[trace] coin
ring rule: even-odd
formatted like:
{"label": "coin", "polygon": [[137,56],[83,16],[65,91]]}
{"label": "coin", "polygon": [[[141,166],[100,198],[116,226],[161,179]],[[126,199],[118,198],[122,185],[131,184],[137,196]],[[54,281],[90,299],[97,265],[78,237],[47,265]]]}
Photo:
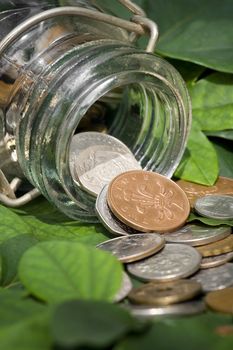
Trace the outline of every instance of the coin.
{"label": "coin", "polygon": [[127,225],[139,231],[148,232],[164,232],[174,230],[183,225],[189,214],[190,208],[188,200],[184,192],[172,181],[164,176],[153,172],[136,170],[126,172],[115,177],[109,185],[107,197],[108,204],[111,210],[116,217]]}
{"label": "coin", "polygon": [[193,208],[195,202],[197,198],[202,197],[209,194],[226,194],[233,195],[233,179],[228,178],[224,177],[219,177],[214,185],[215,186],[205,186],[182,180],[180,180],[176,182],[185,192],[190,202],[190,204]]}
{"label": "coin", "polygon": [[124,272],[123,274],[122,285],[120,289],[116,294],[114,297],[114,302],[118,302],[122,300],[127,297],[127,296],[130,292],[132,288],[132,283],[128,275]]}
{"label": "coin", "polygon": [[209,196],[202,197],[196,200],[194,206],[197,213],[205,217],[217,219],[221,220],[222,219],[233,219],[233,196],[227,195],[207,195]]}
{"label": "coin", "polygon": [[227,237],[218,241],[205,245],[198,247],[197,248],[197,249],[203,257],[213,256],[218,255],[225,253],[232,252],[233,250],[233,234],[232,234]]}
{"label": "coin", "polygon": [[166,244],[163,250],[159,253],[134,263],[128,264],[127,269],[131,274],[143,280],[147,281],[151,280],[161,282],[174,280],[182,278],[189,276],[198,270],[201,262],[201,257],[195,248],[187,245],[181,244]]}
{"label": "coin", "polygon": [[120,237],[115,238],[104,242],[97,245],[97,248],[107,251],[116,256],[118,260],[124,263],[131,262],[142,259],[153,254],[157,252],[163,248],[165,244],[165,239],[159,235],[155,233],[147,234],[142,234],[138,233],[133,235]]}
{"label": "coin", "polygon": [[95,206],[96,212],[97,215],[102,224],[106,227],[107,230],[116,235],[122,235],[135,234],[137,231],[131,228],[120,221],[116,218],[109,208],[107,202],[107,198],[108,185],[105,185],[98,195]]}
{"label": "coin", "polygon": [[226,288],[221,290],[215,291],[208,293],[206,297],[205,296],[205,301],[208,307],[215,311],[224,313],[233,314],[233,288]]}
{"label": "coin", "polygon": [[71,173],[74,178],[86,191],[95,196],[100,192],[104,185],[108,184],[115,176],[125,171],[133,169],[141,169],[141,167],[128,147],[119,140],[112,136],[96,132],[85,132],[74,135],[72,139],[70,149],[70,167]]}
{"label": "coin", "polygon": [[164,233],[165,240],[168,242],[190,244],[188,245],[197,246],[202,245],[216,241],[224,238],[231,234],[231,228],[227,226],[220,226],[216,227],[198,224],[188,224],[176,231],[171,233]]}
{"label": "coin", "polygon": [[179,304],[171,305],[160,307],[153,307],[138,305],[132,305],[130,304],[125,306],[127,309],[133,316],[144,319],[148,319],[152,318],[165,316],[192,315],[201,313],[205,311],[206,307],[205,308],[205,303],[201,300],[185,302]]}
{"label": "coin", "polygon": [[233,258],[233,252],[228,252],[230,253],[225,253],[220,255],[207,257],[202,258],[201,265],[201,269],[203,269],[210,268],[222,265],[232,260]]}
{"label": "coin", "polygon": [[189,300],[193,298],[201,292],[201,284],[195,281],[185,280],[178,280],[174,281],[159,283],[151,282],[144,285],[136,289],[134,289],[129,293],[128,297],[131,302],[138,304],[154,305],[158,306],[163,305],[167,305]]}
{"label": "coin", "polygon": [[227,263],[227,264],[209,269],[205,269],[201,270],[194,275],[191,279],[199,282],[202,284],[202,288],[204,292],[207,292],[221,289],[232,286],[233,284],[233,264],[231,263]]}

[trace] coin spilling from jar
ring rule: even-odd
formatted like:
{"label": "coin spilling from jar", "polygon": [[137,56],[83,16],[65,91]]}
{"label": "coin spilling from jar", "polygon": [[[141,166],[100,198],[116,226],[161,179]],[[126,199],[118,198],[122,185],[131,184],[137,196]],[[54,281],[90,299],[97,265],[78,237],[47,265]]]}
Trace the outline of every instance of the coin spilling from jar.
{"label": "coin spilling from jar", "polygon": [[[97,249],[102,249],[112,254],[124,264],[126,270],[119,293],[115,296],[114,301],[119,301],[123,299],[123,305],[129,309],[136,317],[153,317],[165,315],[192,314],[203,312],[206,307],[219,312],[233,314],[232,300],[233,272],[233,236],[231,226],[233,226],[233,179],[220,177],[214,186],[208,187],[180,180],[177,183],[158,173],[143,170],[128,147],[112,136],[96,132],[85,132],[76,135],[71,143],[70,164],[70,169],[76,183],[84,190],[96,197],[96,213],[100,221],[114,238],[108,240],[98,245]],[[190,211],[194,211],[200,218],[217,220],[218,225],[207,225],[198,221],[188,222]],[[140,286],[136,288],[132,287],[132,281],[137,281]]]}

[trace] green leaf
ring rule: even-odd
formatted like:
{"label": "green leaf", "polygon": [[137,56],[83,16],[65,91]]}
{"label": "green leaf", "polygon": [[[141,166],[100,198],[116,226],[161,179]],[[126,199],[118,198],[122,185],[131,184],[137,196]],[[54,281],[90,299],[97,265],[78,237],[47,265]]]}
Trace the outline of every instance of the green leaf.
{"label": "green leaf", "polygon": [[101,348],[101,349],[111,345],[115,341],[121,338],[131,330],[135,328],[136,319],[135,321],[127,311],[116,305],[100,301],[77,301],[69,301],[58,306],[55,310],[52,321],[52,333],[56,344],[66,347],[76,347],[87,346]]}
{"label": "green leaf", "polygon": [[190,88],[190,92],[192,101],[193,115],[194,119],[198,120],[202,130],[207,131],[219,131],[227,129],[233,129],[233,75],[217,73],[213,73],[205,79],[200,80]]}
{"label": "green leaf", "polygon": [[25,223],[21,218],[10,209],[7,208],[1,205],[0,206],[0,215],[1,219],[0,224],[0,242],[4,242],[3,241],[15,236],[22,234],[28,233],[32,232],[30,226]]}
{"label": "green leaf", "polygon": [[15,292],[5,291],[0,290],[0,308],[1,312],[0,323],[0,339],[1,349],[8,350],[46,350],[51,348],[51,342],[49,334],[48,319],[48,309],[42,305],[33,301],[20,299]]}
{"label": "green leaf", "polygon": [[219,161],[220,173],[221,176],[230,177],[228,178],[233,178],[233,142],[229,142],[225,141],[226,142],[220,142],[216,140],[211,142],[213,143],[213,144],[217,153]]}
{"label": "green leaf", "polygon": [[200,216],[195,213],[190,213],[189,217],[187,221],[188,222],[196,221],[196,220],[201,222],[207,225],[214,226],[224,225],[233,226],[233,220],[221,220],[209,218],[204,217]]}
{"label": "green leaf", "polygon": [[206,69],[205,67],[188,62],[178,60],[169,58],[167,60],[177,69],[182,76],[185,81],[188,82],[195,82]]}
{"label": "green leaf", "polygon": [[225,130],[221,131],[207,131],[204,133],[208,136],[211,136],[225,139],[230,140],[232,140],[233,142],[233,130]]}
{"label": "green leaf", "polygon": [[218,335],[216,331],[217,327],[228,324],[228,325],[232,325],[231,318],[230,316],[218,315],[211,313],[199,316],[189,317],[191,318],[184,317],[181,319],[174,319],[176,320],[169,319],[155,322],[153,326],[146,332],[140,335],[130,335],[117,346],[113,350],[149,350],[153,349],[166,350],[178,350],[182,349],[197,350],[209,349],[214,350],[231,350],[233,346],[233,336],[229,336],[224,338]]}
{"label": "green leaf", "polygon": [[19,264],[19,276],[21,281],[32,294],[41,299],[50,302],[56,302],[62,300],[78,298],[84,299],[107,300],[112,300],[116,292],[120,289],[122,277],[122,267],[115,257],[106,252],[74,242],[60,241],[41,242],[40,243],[26,251]]}
{"label": "green leaf", "polygon": [[42,197],[19,209],[15,210],[15,213],[19,213],[21,218],[30,228],[34,235],[39,241],[60,240],[69,240],[76,241],[94,246],[102,242],[107,239],[105,235],[107,232],[105,228],[100,224],[89,224],[77,221],[73,221],[60,212]]}
{"label": "green leaf", "polygon": [[199,125],[193,120],[192,128],[189,137],[186,150],[182,160],[175,174],[176,177],[189,181],[194,182],[205,185],[213,185],[217,179],[218,173],[218,163],[217,156],[215,150],[213,146],[204,134],[200,129]]}
{"label": "green leaf", "polygon": [[16,279],[19,260],[26,250],[34,245],[38,242],[34,237],[28,234],[24,234],[26,235],[21,235],[11,238],[8,240],[3,242],[0,246],[0,254],[2,263],[1,272],[1,285],[6,286],[12,283]]}
{"label": "green leaf", "polygon": [[156,51],[165,56],[192,62],[221,71],[226,72],[233,73],[233,29],[232,22],[233,4],[232,0],[205,0],[198,2],[195,0],[155,0],[144,0],[144,8],[148,16],[158,24],[160,35]]}

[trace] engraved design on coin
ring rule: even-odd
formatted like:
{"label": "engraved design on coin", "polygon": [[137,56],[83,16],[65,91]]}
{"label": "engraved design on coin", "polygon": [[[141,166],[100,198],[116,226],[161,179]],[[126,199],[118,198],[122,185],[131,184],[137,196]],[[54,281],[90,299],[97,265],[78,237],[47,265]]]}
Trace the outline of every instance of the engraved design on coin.
{"label": "engraved design on coin", "polygon": [[115,216],[126,224],[134,228],[145,232],[156,231],[161,232],[173,230],[182,225],[188,217],[190,208],[188,200],[185,194],[174,182],[159,174],[153,172],[139,171],[136,170],[127,172],[118,176],[110,183],[107,198],[108,203]]}
{"label": "engraved design on coin", "polygon": [[216,227],[198,224],[199,225],[193,224],[187,224],[182,228],[174,232],[170,233],[164,233],[164,236],[167,242],[179,243],[183,243],[188,244],[193,246],[197,246],[202,245],[216,241],[224,238],[231,234],[231,228],[227,226],[220,226]]}
{"label": "engraved design on coin", "polygon": [[191,279],[200,282],[202,285],[203,291],[206,292],[222,289],[233,285],[233,264],[231,263],[227,263],[227,264],[209,269],[207,269],[201,270],[194,275]]}
{"label": "engraved design on coin", "polygon": [[200,215],[211,218],[218,219],[233,219],[233,196],[227,195],[207,195],[209,196],[202,197],[198,199],[195,203],[195,209]]}
{"label": "engraved design on coin", "polygon": [[113,301],[116,302],[118,302],[122,300],[127,297],[130,292],[132,289],[132,283],[127,273],[124,272],[123,274],[122,285],[119,291],[118,291],[114,297]]}
{"label": "engraved design on coin", "polygon": [[220,255],[207,257],[203,257],[201,263],[201,269],[211,268],[214,267],[222,265],[232,260],[233,260],[233,252],[229,252],[229,253],[222,254]]}
{"label": "engraved design on coin", "polygon": [[71,172],[75,180],[88,192],[95,196],[100,192],[104,185],[108,184],[115,176],[125,171],[135,169],[141,169],[141,167],[128,147],[119,140],[109,135],[103,134],[96,132],[83,132],[85,133],[80,133],[74,136],[71,143],[70,152],[70,166]]}
{"label": "engraved design on coin", "polygon": [[116,235],[124,235],[133,234],[137,233],[137,231],[131,228],[120,221],[116,218],[109,208],[107,202],[107,197],[108,185],[106,185],[100,192],[97,198],[95,207],[96,211],[96,213],[101,222],[106,228],[107,230]]}
{"label": "engraved design on coin", "polygon": [[120,261],[125,263],[135,261],[151,255],[160,250],[164,247],[165,243],[164,238],[159,235],[154,233],[148,234],[138,234],[133,235],[115,238],[104,242],[97,245],[97,249],[98,248],[105,250],[117,257]]}
{"label": "engraved design on coin", "polygon": [[189,276],[198,270],[200,266],[201,260],[201,256],[196,249],[190,246],[181,244],[167,244],[162,251],[157,254],[145,259],[127,265],[128,271],[133,275],[143,280],[148,281],[157,281],[159,282],[175,280],[181,278]]}

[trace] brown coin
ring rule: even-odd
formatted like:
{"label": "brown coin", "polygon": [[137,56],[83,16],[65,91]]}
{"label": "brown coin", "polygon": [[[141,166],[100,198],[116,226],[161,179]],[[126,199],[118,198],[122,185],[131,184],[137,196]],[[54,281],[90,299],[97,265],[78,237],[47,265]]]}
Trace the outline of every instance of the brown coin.
{"label": "brown coin", "polygon": [[164,176],[156,173],[140,170],[133,170],[121,174],[114,178],[110,184],[108,190],[107,198],[108,204],[114,215],[120,220],[129,226],[139,231],[146,232],[161,232],[172,231],[180,227],[185,223],[190,211],[190,206],[187,197],[182,189],[172,181]]}
{"label": "brown coin", "polygon": [[206,297],[205,298],[205,302],[208,306],[210,308],[213,310],[224,313],[233,314],[233,288],[229,287],[224,289],[215,291],[208,293]]}
{"label": "brown coin", "polygon": [[185,192],[190,202],[190,205],[193,207],[196,200],[200,197],[211,194],[225,194],[232,195],[233,193],[233,179],[228,178],[224,177],[219,177],[215,184],[212,186],[206,186],[182,180],[180,180],[176,182]]}
{"label": "brown coin", "polygon": [[221,240],[205,245],[198,247],[195,248],[200,252],[201,255],[205,257],[212,256],[220,255],[221,254],[231,252],[233,251],[233,234],[232,234],[227,237]]}
{"label": "brown coin", "polygon": [[175,281],[159,283],[151,282],[131,291],[128,296],[129,300],[133,303],[139,304],[152,305],[158,306],[161,305],[167,305],[177,303],[183,301],[189,300],[193,298],[200,293],[202,288],[200,283],[195,281],[187,280],[179,280]]}

